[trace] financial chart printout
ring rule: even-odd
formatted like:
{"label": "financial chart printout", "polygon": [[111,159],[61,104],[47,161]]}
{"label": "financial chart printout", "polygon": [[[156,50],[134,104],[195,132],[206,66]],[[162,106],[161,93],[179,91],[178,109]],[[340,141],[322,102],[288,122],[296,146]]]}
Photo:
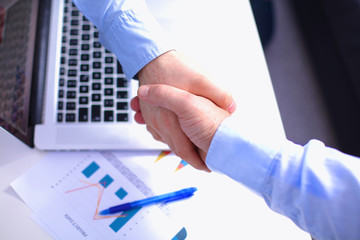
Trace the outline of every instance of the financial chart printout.
{"label": "financial chart printout", "polygon": [[34,167],[12,184],[14,188],[27,204],[32,208],[38,219],[50,234],[57,239],[170,239],[180,240],[186,238],[186,230],[172,219],[170,210],[164,203],[148,207],[137,208],[111,215],[101,216],[99,212],[108,207],[157,195],[148,183],[144,182],[136,169],[136,163],[129,167],[126,163],[129,159],[129,155],[123,158],[110,152],[73,152],[71,153],[50,153]]}

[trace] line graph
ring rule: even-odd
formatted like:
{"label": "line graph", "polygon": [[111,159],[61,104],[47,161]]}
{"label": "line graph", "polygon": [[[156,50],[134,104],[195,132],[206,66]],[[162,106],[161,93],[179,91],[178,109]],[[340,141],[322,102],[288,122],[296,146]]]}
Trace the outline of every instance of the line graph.
{"label": "line graph", "polygon": [[[88,207],[85,209],[82,203],[77,206],[82,209],[82,211],[88,212],[91,207],[94,212],[92,216],[92,220],[114,219],[113,221],[105,224],[116,233],[138,213],[141,208],[134,209],[117,214],[103,216],[99,214],[99,208],[118,204],[121,201],[128,196],[128,192],[123,187],[117,188],[116,186],[121,182],[114,179],[111,175],[117,176],[116,174],[108,169],[102,166],[95,161],[90,161],[87,166],[80,170],[80,174],[88,179],[87,181],[81,179],[77,180],[84,185],[70,188],[77,185],[75,178],[73,184],[64,193],[68,195],[88,189],[96,188],[97,190],[96,196],[90,192],[84,192],[77,196],[84,199],[88,199],[87,203]],[[96,197],[96,205],[92,208],[90,203],[95,204],[95,199]],[[97,182],[92,182],[96,179],[101,179]]]}
{"label": "line graph", "polygon": [[[171,167],[166,173],[171,173],[171,169],[176,167],[179,160],[175,158],[174,161],[164,161],[157,166],[153,163],[160,151],[143,156],[119,152],[92,152],[70,152],[72,153],[51,154],[46,157],[40,165],[19,180],[19,184],[26,183],[31,185],[41,197],[26,190],[22,194],[28,203],[39,215],[40,221],[49,232],[62,239],[77,239],[84,237],[88,239],[122,239],[127,240],[148,238],[153,239],[172,239],[182,231],[182,226],[172,218],[171,214],[166,214],[171,211],[166,205],[150,206],[146,208],[133,209],[111,215],[101,216],[100,211],[115,205],[133,201],[154,195],[158,189],[153,189],[158,180],[152,181],[153,176],[146,171],[165,169],[163,163],[169,162]],[[141,161],[148,163],[142,166]],[[144,161],[144,157],[149,160]],[[159,177],[159,182],[163,178]]]}
{"label": "line graph", "polygon": [[120,215],[115,215],[105,216],[99,215],[99,208],[105,187],[107,184],[106,182],[92,183],[82,180],[78,180],[81,182],[85,184],[85,186],[69,190],[64,193],[67,194],[78,191],[86,189],[93,187],[97,188],[98,190],[97,204],[96,204],[93,220],[97,220],[109,218],[125,217],[127,216],[126,214]]}

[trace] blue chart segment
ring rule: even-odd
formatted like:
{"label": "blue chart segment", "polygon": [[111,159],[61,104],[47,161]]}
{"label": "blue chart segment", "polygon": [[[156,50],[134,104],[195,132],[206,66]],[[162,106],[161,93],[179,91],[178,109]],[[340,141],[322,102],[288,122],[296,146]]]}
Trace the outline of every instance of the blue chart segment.
{"label": "blue chart segment", "polygon": [[120,217],[118,218],[110,224],[110,228],[115,232],[118,232],[133,216],[142,208],[136,208],[126,211],[123,212],[122,215],[126,215],[126,217]]}
{"label": "blue chart segment", "polygon": [[124,198],[128,193],[122,188],[121,188],[115,193],[117,197],[118,196],[122,201]]}
{"label": "blue chart segment", "polygon": [[106,176],[102,178],[99,182],[105,189],[107,186],[108,186],[114,181],[113,178],[112,178],[108,175],[106,175]]}
{"label": "blue chart segment", "polygon": [[184,240],[187,236],[187,232],[185,228],[182,228],[177,235],[173,238],[171,239],[174,240]]}
{"label": "blue chart segment", "polygon": [[88,178],[90,178],[100,167],[96,162],[92,162],[89,166],[82,171],[83,174]]}

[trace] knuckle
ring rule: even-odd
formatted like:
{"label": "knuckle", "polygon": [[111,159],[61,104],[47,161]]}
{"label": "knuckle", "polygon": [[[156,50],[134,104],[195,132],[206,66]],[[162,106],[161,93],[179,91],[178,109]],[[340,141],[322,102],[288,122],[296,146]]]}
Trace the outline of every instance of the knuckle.
{"label": "knuckle", "polygon": [[165,92],[164,86],[157,84],[159,85],[156,85],[152,88],[151,88],[153,92],[152,93],[153,96],[158,99],[161,99]]}

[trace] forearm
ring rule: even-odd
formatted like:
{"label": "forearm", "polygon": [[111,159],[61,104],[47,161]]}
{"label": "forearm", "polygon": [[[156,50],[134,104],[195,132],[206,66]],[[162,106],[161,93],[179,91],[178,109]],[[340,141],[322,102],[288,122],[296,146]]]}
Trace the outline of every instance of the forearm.
{"label": "forearm", "polygon": [[206,163],[211,170],[218,171],[228,175],[235,180],[245,185],[264,198],[270,208],[290,218],[300,227],[318,239],[360,239],[360,184],[360,158],[349,156],[333,149],[327,148],[319,141],[311,141],[304,147],[294,144],[286,140],[272,143],[258,144],[259,139],[252,139],[248,136],[244,137],[241,133],[234,133],[225,121],[216,133],[208,153]]}

